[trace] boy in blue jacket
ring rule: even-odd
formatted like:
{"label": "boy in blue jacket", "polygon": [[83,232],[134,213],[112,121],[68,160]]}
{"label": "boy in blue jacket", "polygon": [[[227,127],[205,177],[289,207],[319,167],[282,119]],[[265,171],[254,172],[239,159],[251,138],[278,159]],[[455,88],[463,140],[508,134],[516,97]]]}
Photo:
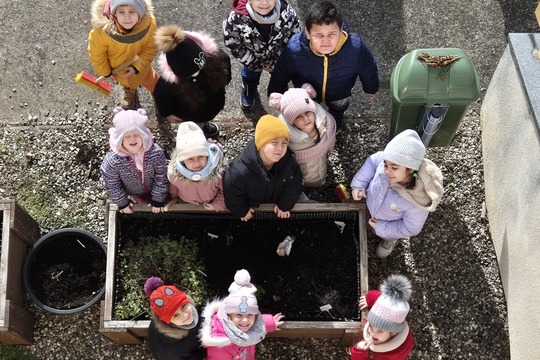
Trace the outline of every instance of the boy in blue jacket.
{"label": "boy in blue jacket", "polygon": [[306,26],[305,31],[294,35],[281,54],[272,72],[268,90],[268,96],[273,92],[284,93],[287,89],[290,80],[295,88],[309,82],[315,89],[317,94],[316,102],[325,102],[329,111],[335,118],[339,130],[345,112],[348,108],[352,90],[359,76],[364,91],[370,98],[375,99],[379,86],[378,69],[374,58],[370,51],[357,33],[349,32],[347,26],[343,22],[340,12],[333,3],[326,1],[315,3],[311,8],[305,22]]}

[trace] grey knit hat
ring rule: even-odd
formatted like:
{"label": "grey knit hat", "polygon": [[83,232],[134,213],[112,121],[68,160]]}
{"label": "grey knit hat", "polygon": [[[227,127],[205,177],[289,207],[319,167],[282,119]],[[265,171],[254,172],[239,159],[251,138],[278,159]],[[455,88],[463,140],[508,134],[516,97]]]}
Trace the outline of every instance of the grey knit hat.
{"label": "grey knit hat", "polygon": [[415,170],[419,169],[421,163],[425,157],[426,149],[417,132],[411,129],[407,129],[397,135],[388,143],[383,152],[384,159],[405,167]]}
{"label": "grey knit hat", "polygon": [[145,14],[146,10],[145,0],[111,0],[110,7],[110,12],[114,15],[116,11],[119,6],[129,6],[133,7],[138,14],[141,19]]}
{"label": "grey knit hat", "polygon": [[405,320],[410,308],[409,302],[412,291],[412,287],[410,282],[404,275],[390,275],[382,284],[380,288],[382,293],[369,311],[368,318],[370,325],[387,332],[398,333],[405,327]]}

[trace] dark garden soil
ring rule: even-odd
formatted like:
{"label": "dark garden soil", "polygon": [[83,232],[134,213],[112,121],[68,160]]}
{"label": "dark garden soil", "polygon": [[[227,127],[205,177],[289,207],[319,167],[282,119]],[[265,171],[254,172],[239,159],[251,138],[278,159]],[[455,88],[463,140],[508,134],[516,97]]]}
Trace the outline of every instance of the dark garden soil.
{"label": "dark garden soil", "polygon": [[44,304],[54,309],[63,310],[75,309],[88,303],[101,291],[105,282],[106,256],[101,246],[88,238],[68,235],[46,242],[36,255],[30,269],[30,283],[34,290],[35,296]]}
{"label": "dark garden soil", "polygon": [[[257,295],[261,312],[272,313],[283,312],[288,320],[323,321],[359,320],[358,302],[359,294],[359,273],[358,240],[356,236],[356,213],[346,213],[339,219],[339,213],[299,214],[288,220],[277,219],[274,214],[262,214],[269,219],[255,219],[245,223],[230,215],[196,215],[167,213],[163,215],[146,214],[118,215],[119,254],[122,250],[122,239],[134,239],[146,236],[174,235],[183,236],[197,242],[199,249],[199,258],[204,262],[206,281],[217,297],[225,296],[237,270],[246,269],[250,272],[252,283],[258,287]],[[289,256],[279,257],[276,252],[279,243],[288,235],[296,237]],[[346,223],[342,233],[335,221]],[[319,308],[324,305],[332,305],[328,313]],[[157,274],[146,274],[150,277]]]}

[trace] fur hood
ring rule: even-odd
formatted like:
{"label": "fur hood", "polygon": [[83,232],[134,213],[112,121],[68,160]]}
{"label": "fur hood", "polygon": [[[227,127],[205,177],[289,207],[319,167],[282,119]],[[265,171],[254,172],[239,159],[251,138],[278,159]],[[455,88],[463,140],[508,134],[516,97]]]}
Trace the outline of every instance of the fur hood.
{"label": "fur hood", "polygon": [[[109,13],[110,0],[95,0],[91,8],[91,23],[93,28],[100,29],[108,32],[116,30],[116,26],[114,20],[110,19],[105,13]],[[153,3],[149,0],[144,0],[146,9],[145,16],[153,16],[154,12]]]}
{"label": "fur hood", "polygon": [[202,317],[205,319],[200,329],[199,335],[202,344],[207,347],[224,347],[232,344],[228,337],[224,335],[223,337],[217,337],[213,336],[212,331],[212,322],[213,318],[218,312],[223,303],[224,299],[213,299],[207,303],[202,313]]}
{"label": "fur hood", "polygon": [[185,31],[176,25],[168,25],[161,27],[156,31],[155,40],[159,53],[157,60],[158,71],[165,80],[170,83],[178,83],[179,79],[168,65],[165,53],[173,50],[176,45],[184,40],[184,38],[189,38],[198,44],[206,54],[216,54],[219,50],[219,46],[213,37],[207,32],[199,32]]}

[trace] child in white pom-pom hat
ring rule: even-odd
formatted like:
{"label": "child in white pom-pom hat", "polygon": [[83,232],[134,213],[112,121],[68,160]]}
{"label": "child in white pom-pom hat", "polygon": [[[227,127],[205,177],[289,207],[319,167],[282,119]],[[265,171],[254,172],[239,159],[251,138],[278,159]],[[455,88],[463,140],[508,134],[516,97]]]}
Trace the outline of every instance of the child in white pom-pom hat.
{"label": "child in white pom-pom hat", "polygon": [[277,93],[272,93],[269,98],[269,106],[280,111],[279,118],[286,122],[290,133],[289,146],[294,152],[303,174],[303,185],[309,187],[320,187],[325,184],[327,173],[327,158],[335,143],[336,125],[335,118],[320,105],[312,100],[316,95],[314,88],[306,83],[300,88],[291,88],[283,94]]}
{"label": "child in white pom-pom hat", "polygon": [[171,182],[170,191],[171,196],[178,196],[183,202],[202,205],[209,210],[222,211],[226,209],[223,193],[223,185],[222,176],[226,168],[222,148],[211,139],[207,140],[202,130],[196,123],[188,121],[180,124],[177,131],[176,145],[168,169],[168,178]]}
{"label": "child in white pom-pom hat", "polygon": [[257,289],[251,282],[250,275],[247,270],[240,270],[235,274],[234,281],[229,288],[229,296],[222,300],[215,300],[208,303],[203,310],[204,323],[201,328],[200,335],[202,345],[207,348],[207,360],[231,360],[235,359],[250,360],[255,360],[256,345],[264,339],[267,332],[279,331],[278,327],[282,325],[284,316],[280,313],[273,315],[260,313],[255,295]]}
{"label": "child in white pom-pom hat", "polygon": [[413,348],[413,339],[412,332],[405,320],[410,308],[409,302],[412,291],[411,282],[403,275],[390,275],[382,284],[380,290],[370,290],[366,295],[361,297],[359,303],[361,311],[370,307],[367,319],[364,325],[362,339],[350,349],[351,360],[365,360],[369,359],[380,360],[405,360]]}
{"label": "child in white pom-pom hat", "polygon": [[408,128],[394,137],[387,145],[384,150],[371,155],[356,174],[351,183],[353,200],[360,200],[365,197],[371,217],[368,224],[374,229],[376,235],[382,239],[375,252],[379,258],[386,258],[393,250],[397,240],[419,234],[423,227],[430,212],[435,211],[442,198],[443,192],[443,176],[438,167],[431,160],[424,158],[426,149],[417,132]]}
{"label": "child in white pom-pom hat", "polygon": [[167,178],[167,167],[168,163],[164,152],[159,145],[153,143],[153,137],[146,125],[148,121],[145,109],[131,110],[124,110],[118,106],[114,111],[113,127],[109,129],[110,139],[110,151],[106,154],[100,169],[104,184],[110,198],[118,207],[120,212],[128,214],[132,213],[130,197],[139,203],[151,205],[153,214],[163,211],[165,201],[167,200],[169,188],[169,182]]}

